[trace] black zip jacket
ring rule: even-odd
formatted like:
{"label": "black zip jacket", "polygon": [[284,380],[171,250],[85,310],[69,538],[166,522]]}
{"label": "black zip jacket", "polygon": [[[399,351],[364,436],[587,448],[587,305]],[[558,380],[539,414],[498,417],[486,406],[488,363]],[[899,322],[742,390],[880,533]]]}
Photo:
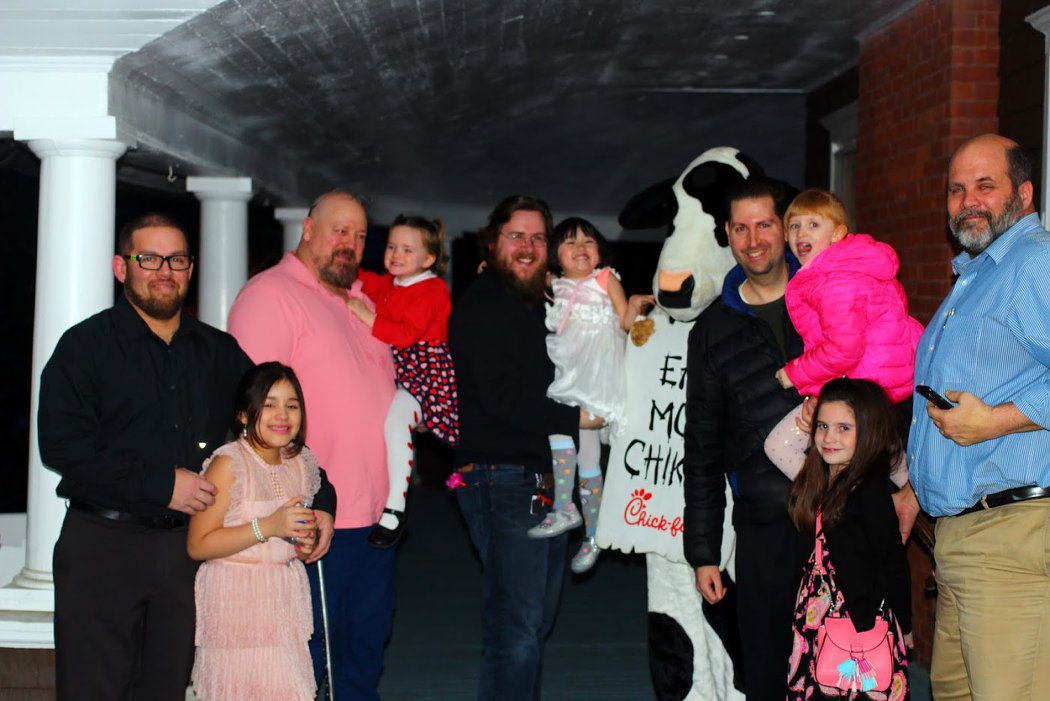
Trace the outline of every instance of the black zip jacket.
{"label": "black zip jacket", "polygon": [[545,310],[542,301],[530,308],[509,291],[496,272],[487,269],[460,297],[451,313],[449,334],[450,348],[455,367],[459,402],[460,440],[455,452],[456,465],[460,466],[469,463],[520,464],[537,473],[551,473],[551,457],[548,438],[550,434],[578,435],[580,409],[560,404],[547,397],[547,390],[554,377],[554,368],[547,353],[546,342]]}
{"label": "black zip jacket", "polygon": [[[784,318],[787,358],[783,355],[768,324],[750,312],[739,296],[738,289],[745,276],[739,265],[728,274],[721,298],[701,313],[689,335],[684,448],[684,547],[687,560],[694,567],[719,564],[725,503],[724,480],[728,477],[735,498],[733,524],[766,523],[785,517],[790,481],[766,457],[763,444],[773,427],[802,400],[796,389],[783,390],[774,376],[777,370],[804,350],[802,342],[785,312]],[[792,258],[788,258],[793,273],[797,266]]]}

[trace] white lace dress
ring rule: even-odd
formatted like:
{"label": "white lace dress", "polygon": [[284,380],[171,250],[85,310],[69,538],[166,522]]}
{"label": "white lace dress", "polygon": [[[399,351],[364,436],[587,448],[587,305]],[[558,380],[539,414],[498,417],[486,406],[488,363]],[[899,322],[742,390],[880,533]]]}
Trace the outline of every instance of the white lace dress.
{"label": "white lace dress", "polygon": [[623,429],[625,409],[626,380],[624,364],[626,337],[608,294],[598,281],[602,275],[617,274],[612,269],[604,268],[581,280],[572,280],[560,277],[553,281],[553,303],[547,307],[546,324],[551,333],[547,338],[548,353],[555,367],[555,377],[548,390],[548,396],[563,404],[581,407],[594,416],[600,416],[606,420],[609,431],[602,434],[606,440],[619,435]]}
{"label": "white lace dress", "polygon": [[[273,537],[230,556],[203,562],[196,577],[196,656],[192,676],[196,698],[205,701],[233,700],[312,701],[316,691],[307,643],[313,628],[310,592],[303,563],[297,559],[294,546],[282,538]],[[317,460],[307,448],[276,466],[265,463],[242,438],[218,448],[205,463],[205,472],[217,455],[229,456],[234,477],[224,527],[242,525],[254,518],[268,516],[294,496],[302,495],[308,505],[321,484]]]}

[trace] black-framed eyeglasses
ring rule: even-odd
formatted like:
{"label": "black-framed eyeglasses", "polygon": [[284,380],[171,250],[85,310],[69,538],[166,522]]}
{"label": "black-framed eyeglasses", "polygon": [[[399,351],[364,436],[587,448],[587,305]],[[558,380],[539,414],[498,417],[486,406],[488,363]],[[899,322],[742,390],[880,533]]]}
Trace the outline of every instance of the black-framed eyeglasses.
{"label": "black-framed eyeglasses", "polygon": [[183,254],[177,254],[168,256],[164,256],[157,254],[132,254],[120,256],[126,260],[135,260],[141,269],[153,271],[160,270],[166,261],[171,271],[184,271],[190,268],[194,260],[193,255]]}

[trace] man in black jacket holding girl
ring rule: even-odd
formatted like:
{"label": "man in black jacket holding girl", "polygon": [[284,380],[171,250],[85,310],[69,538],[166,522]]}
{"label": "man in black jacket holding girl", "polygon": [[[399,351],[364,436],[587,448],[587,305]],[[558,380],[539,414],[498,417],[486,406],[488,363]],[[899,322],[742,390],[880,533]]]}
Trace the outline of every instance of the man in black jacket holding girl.
{"label": "man in black jacket holding girl", "polygon": [[688,372],[684,468],[685,502],[684,521],[685,555],[696,571],[697,588],[708,603],[716,603],[726,595],[719,566],[724,508],[724,480],[728,477],[734,495],[733,520],[736,531],[737,606],[743,655],[745,689],[748,700],[784,699],[794,600],[799,580],[796,565],[796,531],[785,510],[791,483],[765,456],[764,441],[777,422],[800,401],[797,391],[783,389],[774,377],[777,370],[804,350],[801,339],[789,320],[784,300],[785,287],[799,263],[785,250],[782,218],[788,199],[782,185],[762,179],[750,179],[732,188],[728,195],[729,219],[725,224],[730,248],[738,264],[726,277],[721,298],[709,306],[696,321],[688,340]]}
{"label": "man in black jacket holding girl", "polygon": [[461,431],[456,453],[457,476],[451,482],[483,566],[483,641],[478,698],[503,701],[539,699],[543,644],[553,625],[564,577],[567,535],[532,540],[525,533],[541,522],[549,509],[554,485],[548,434],[576,435],[578,428],[599,428],[603,420],[587,417],[580,409],[556,403],[546,396],[555,371],[547,355],[544,301],[548,238],[553,227],[547,203],[529,196],[511,196],[496,205],[482,234],[488,266],[459,299],[450,317],[450,346],[456,368]]}

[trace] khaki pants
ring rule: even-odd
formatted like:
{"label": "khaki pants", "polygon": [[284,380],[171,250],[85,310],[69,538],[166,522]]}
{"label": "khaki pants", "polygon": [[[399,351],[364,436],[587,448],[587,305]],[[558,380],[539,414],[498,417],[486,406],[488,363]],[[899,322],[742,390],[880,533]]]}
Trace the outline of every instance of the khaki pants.
{"label": "khaki pants", "polygon": [[976,701],[1044,701],[1050,698],[1050,498],[1003,506],[962,516],[940,518],[937,522],[935,555],[937,564],[938,599],[931,676],[933,695],[936,701],[972,699]]}

